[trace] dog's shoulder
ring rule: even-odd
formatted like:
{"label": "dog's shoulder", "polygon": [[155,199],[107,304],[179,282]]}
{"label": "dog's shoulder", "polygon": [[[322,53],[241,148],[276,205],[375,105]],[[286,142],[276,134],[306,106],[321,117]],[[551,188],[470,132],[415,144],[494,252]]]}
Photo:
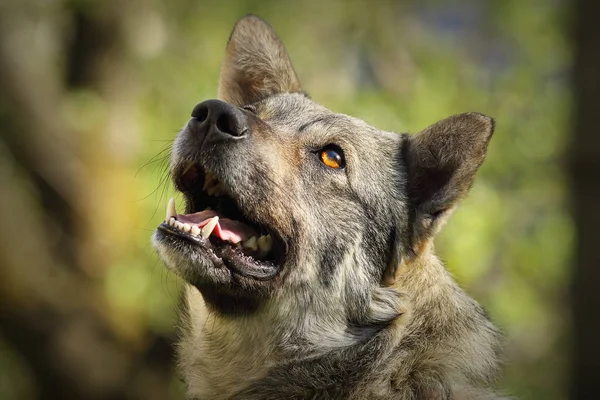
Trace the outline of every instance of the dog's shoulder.
{"label": "dog's shoulder", "polygon": [[497,399],[495,394],[479,388],[493,385],[498,373],[502,351],[502,336],[483,308],[460,288],[441,263],[433,254],[426,252],[417,260],[404,264],[399,268],[405,272],[399,275],[394,287],[407,294],[407,305],[410,309],[408,321],[397,329],[395,335],[398,342],[382,369],[386,369],[392,393],[396,392],[399,399],[412,398],[409,394],[425,399]]}

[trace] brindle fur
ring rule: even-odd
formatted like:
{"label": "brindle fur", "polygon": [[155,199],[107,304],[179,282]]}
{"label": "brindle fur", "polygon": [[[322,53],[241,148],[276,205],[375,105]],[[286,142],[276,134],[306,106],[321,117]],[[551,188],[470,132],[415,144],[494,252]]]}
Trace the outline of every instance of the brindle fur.
{"label": "brindle fur", "polygon": [[[278,231],[287,249],[286,258],[279,276],[267,282],[255,282],[215,268],[209,260],[189,247],[175,246],[157,231],[153,242],[167,266],[187,280],[180,321],[179,364],[190,399],[454,399],[501,399],[489,389],[497,375],[501,336],[480,306],[460,289],[433,252],[432,240],[442,224],[468,190],[481,163],[494,128],[493,119],[478,113],[460,114],[441,121],[414,136],[381,131],[356,118],[331,112],[302,93],[287,52],[273,30],[263,20],[251,15],[239,20],[230,38],[219,84],[219,98],[238,107],[252,105],[251,112],[244,111],[251,127],[250,139],[230,145],[199,149],[189,126],[177,138],[172,155],[172,172],[191,160],[199,160],[232,190],[246,214]],[[321,164],[313,151],[334,142],[344,150],[347,162],[345,170],[332,170]]]}

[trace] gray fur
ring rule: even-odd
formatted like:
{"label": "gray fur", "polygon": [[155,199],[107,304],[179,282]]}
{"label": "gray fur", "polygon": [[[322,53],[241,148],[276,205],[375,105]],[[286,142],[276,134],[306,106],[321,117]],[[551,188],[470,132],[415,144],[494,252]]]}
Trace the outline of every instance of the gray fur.
{"label": "gray fur", "polygon": [[[225,146],[198,146],[189,127],[184,129],[176,140],[172,156],[173,174],[189,161],[199,160],[225,183],[247,215],[277,230],[288,251],[280,273],[270,281],[260,282],[237,276],[225,268],[217,268],[208,256],[157,231],[152,239],[165,264],[187,281],[180,324],[179,365],[191,399],[419,399],[488,400],[501,398],[488,389],[497,375],[501,337],[480,306],[459,288],[433,253],[432,238],[467,191],[483,158],[493,130],[493,119],[477,113],[462,114],[443,120],[415,136],[381,131],[358,119],[329,111],[303,95],[285,49],[271,28],[257,17],[247,16],[238,22],[230,39],[219,85],[220,97],[237,106],[252,106],[246,114],[252,133],[250,139]],[[322,165],[314,151],[332,143],[343,149],[347,168],[337,171]],[[231,296],[233,302],[251,301],[257,307],[227,316],[214,302],[214,296]]]}

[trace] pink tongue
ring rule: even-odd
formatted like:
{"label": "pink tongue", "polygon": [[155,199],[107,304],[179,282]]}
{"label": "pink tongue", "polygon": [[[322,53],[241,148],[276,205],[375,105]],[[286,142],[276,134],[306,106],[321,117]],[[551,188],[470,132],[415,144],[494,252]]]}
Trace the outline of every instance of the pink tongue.
{"label": "pink tongue", "polygon": [[218,222],[211,234],[223,240],[235,243],[247,240],[253,236],[258,236],[258,233],[251,227],[241,222],[222,217],[222,215],[215,211],[211,210],[207,210],[192,214],[178,214],[176,218],[178,221],[192,225],[196,225],[200,228],[204,227],[213,217],[218,216],[219,218]]}

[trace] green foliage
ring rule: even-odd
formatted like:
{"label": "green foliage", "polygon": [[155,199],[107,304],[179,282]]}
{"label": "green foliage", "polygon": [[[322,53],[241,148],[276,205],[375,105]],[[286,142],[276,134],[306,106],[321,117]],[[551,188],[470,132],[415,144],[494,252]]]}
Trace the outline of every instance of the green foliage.
{"label": "green foliage", "polygon": [[[565,39],[563,10],[557,2],[529,1],[461,3],[455,9],[440,2],[429,2],[424,5],[357,2],[313,2],[278,5],[271,3],[240,3],[235,7],[214,6],[162,14],[167,40],[162,51],[142,66],[146,92],[141,98],[147,156],[161,149],[148,139],[171,139],[195,103],[215,96],[219,64],[232,22],[249,10],[264,17],[275,27],[287,46],[306,91],[333,110],[358,116],[383,129],[415,132],[450,114],[476,110],[496,117],[497,127],[487,159],[467,200],[448,223],[438,241],[438,252],[460,283],[482,303],[507,334],[507,368],[504,389],[524,399],[564,399],[566,331],[564,297],[573,242],[573,226],[567,211],[562,159],[570,102],[567,84],[561,78],[569,64],[569,49]],[[436,14],[450,14],[467,26],[450,30],[435,24]],[[142,202],[152,212],[156,198]],[[478,16],[469,13],[469,4],[477,10]],[[161,220],[158,215],[149,228]]]}
{"label": "green foliage", "polygon": [[[76,132],[80,155],[97,184],[89,187],[98,224],[92,220],[87,251],[99,256],[98,266],[89,271],[106,299],[117,330],[125,337],[142,338],[147,332],[168,333],[173,329],[178,282],[158,261],[148,241],[152,231],[162,220],[166,201],[174,192],[167,178],[169,145],[197,102],[216,97],[219,67],[230,30],[237,19],[250,11],[268,20],[285,42],[305,90],[317,101],[335,111],[351,114],[385,130],[416,132],[449,115],[473,110],[492,115],[498,123],[487,159],[468,198],[450,220],[437,241],[438,253],[464,288],[482,303],[507,334],[507,366],[502,388],[522,399],[564,399],[568,337],[565,298],[574,241],[573,224],[568,213],[563,158],[571,99],[564,76],[570,65],[570,46],[565,35],[566,11],[561,3],[536,0],[509,1],[407,2],[344,0],[291,2],[247,0],[214,2],[183,0],[155,1],[141,5],[123,19],[124,55],[121,64],[105,66],[105,74],[117,73],[112,86],[67,91],[60,107],[69,126]],[[103,1],[81,1],[89,12],[103,12]],[[54,18],[59,11],[39,6],[37,12]],[[14,357],[2,342],[0,352]],[[0,388],[10,379],[0,374]],[[25,370],[17,359],[15,371]],[[67,40],[54,48],[67,48]],[[104,230],[93,230],[101,222]],[[24,389],[17,381],[15,391]]]}

